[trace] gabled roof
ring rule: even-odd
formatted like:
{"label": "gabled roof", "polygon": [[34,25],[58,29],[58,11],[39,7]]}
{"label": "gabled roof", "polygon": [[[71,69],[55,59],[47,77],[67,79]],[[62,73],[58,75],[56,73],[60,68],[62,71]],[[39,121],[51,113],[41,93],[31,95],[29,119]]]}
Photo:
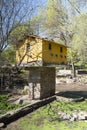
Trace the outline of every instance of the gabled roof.
{"label": "gabled roof", "polygon": [[26,35],[23,37],[24,38],[18,41],[20,42],[27,38],[31,37],[32,38],[36,38],[41,39],[45,41],[51,42],[55,44],[56,44],[67,47],[69,46],[65,45],[64,45],[54,41],[53,39],[43,38],[39,36],[35,35]]}
{"label": "gabled roof", "polygon": [[54,41],[53,39],[49,40],[51,39],[41,38],[45,41],[46,41],[56,44],[66,47],[67,47],[67,46]]}

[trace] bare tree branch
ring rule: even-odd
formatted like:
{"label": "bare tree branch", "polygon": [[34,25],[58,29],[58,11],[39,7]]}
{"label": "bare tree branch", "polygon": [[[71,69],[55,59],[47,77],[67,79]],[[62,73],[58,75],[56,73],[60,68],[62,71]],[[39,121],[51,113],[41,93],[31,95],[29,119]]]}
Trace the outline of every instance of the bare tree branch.
{"label": "bare tree branch", "polygon": [[39,6],[40,3],[36,3],[35,5],[35,0],[8,0],[10,1],[4,0],[0,0],[0,54],[9,44],[9,38],[12,31],[22,23],[26,21],[27,20],[29,21],[35,11]]}
{"label": "bare tree branch", "polygon": [[73,4],[71,4],[73,3],[69,0],[68,1],[73,8],[80,14],[81,13],[79,9]]}

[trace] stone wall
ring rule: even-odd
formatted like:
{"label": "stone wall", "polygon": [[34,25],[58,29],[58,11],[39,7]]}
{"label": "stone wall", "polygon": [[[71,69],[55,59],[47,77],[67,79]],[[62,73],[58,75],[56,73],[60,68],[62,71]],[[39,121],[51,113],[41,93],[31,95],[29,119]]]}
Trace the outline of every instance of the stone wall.
{"label": "stone wall", "polygon": [[87,74],[87,71],[85,70],[79,70],[78,69],[77,74]]}
{"label": "stone wall", "polygon": [[[55,68],[53,67],[30,67],[29,70],[29,83],[38,84],[39,82],[40,86],[40,99],[43,99],[54,95],[55,93]],[[34,92],[34,88],[33,89],[33,94]],[[36,87],[34,86],[33,86],[32,87]]]}
{"label": "stone wall", "polygon": [[42,69],[41,72],[41,86],[40,97],[41,99],[52,96],[55,94],[55,68],[50,67],[52,68],[46,67]]}

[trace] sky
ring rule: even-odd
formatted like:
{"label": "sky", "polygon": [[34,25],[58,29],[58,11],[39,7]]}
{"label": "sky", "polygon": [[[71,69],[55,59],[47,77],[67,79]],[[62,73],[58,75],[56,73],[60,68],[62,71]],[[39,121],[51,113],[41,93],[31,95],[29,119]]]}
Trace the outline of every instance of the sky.
{"label": "sky", "polygon": [[[80,1],[81,6],[80,11],[80,12],[85,13],[87,13],[87,0],[76,0],[74,1],[78,1],[76,2]],[[69,0],[62,0],[65,6],[65,8],[66,6],[69,11],[71,5],[70,4],[68,1]],[[77,5],[74,6],[77,7]]]}

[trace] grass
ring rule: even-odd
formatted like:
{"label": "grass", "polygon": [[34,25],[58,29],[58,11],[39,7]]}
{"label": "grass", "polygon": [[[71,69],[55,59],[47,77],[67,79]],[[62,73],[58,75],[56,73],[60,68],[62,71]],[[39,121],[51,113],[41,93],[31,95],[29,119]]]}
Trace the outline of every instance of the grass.
{"label": "grass", "polygon": [[19,130],[87,130],[87,122],[70,122],[64,121],[60,122],[50,123],[50,122],[46,120],[45,119],[44,124],[43,126],[38,126],[35,124],[30,125],[30,124],[26,122],[22,123],[24,122],[21,123],[25,125],[21,127],[23,128]]}
{"label": "grass", "polygon": [[75,102],[77,103],[73,102],[69,102],[71,103],[65,102],[56,102],[51,105],[54,106],[56,107],[54,108],[58,107],[56,108],[62,111],[66,111],[68,113],[72,113],[76,110],[80,110],[87,111],[87,100],[86,100],[82,102]]}
{"label": "grass", "polygon": [[11,110],[19,108],[23,106],[24,105],[19,104],[17,105],[8,103],[8,99],[10,98],[10,95],[0,95],[0,114],[3,114]]}
{"label": "grass", "polygon": [[54,101],[53,103],[49,104],[48,105],[41,108],[30,114],[25,118],[20,121],[19,124],[21,129],[19,130],[87,130],[87,122],[72,122],[64,121],[60,121],[59,118],[58,114],[57,114],[59,110],[64,111],[62,112],[72,113],[76,110],[80,110],[87,111],[87,99],[86,101],[75,103],[60,102]]}
{"label": "grass", "polygon": [[[59,110],[60,111],[61,111],[72,114],[75,110],[78,110],[87,111],[87,100],[86,100],[82,102],[63,102],[55,101],[45,106],[40,108],[33,112],[34,113],[29,114],[23,118],[22,117],[19,121],[15,122],[17,123],[17,129],[15,126],[14,130],[43,130],[87,130],[87,122],[79,121],[81,122],[76,121],[72,122],[66,121],[61,121],[59,115],[57,114]],[[2,112],[8,112],[6,111],[11,110],[21,107],[21,105],[16,105],[18,106],[10,104],[7,102],[9,98],[9,95],[1,95],[0,98],[0,110],[4,111]],[[13,125],[12,128],[13,130]]]}

